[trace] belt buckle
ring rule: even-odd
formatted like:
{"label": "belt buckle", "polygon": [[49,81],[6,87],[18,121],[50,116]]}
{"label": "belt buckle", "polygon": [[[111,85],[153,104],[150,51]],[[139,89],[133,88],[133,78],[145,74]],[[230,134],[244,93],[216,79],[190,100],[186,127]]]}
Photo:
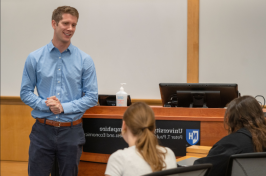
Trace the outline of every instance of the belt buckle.
{"label": "belt buckle", "polygon": [[60,127],[61,122],[57,122],[59,123],[58,126],[55,127]]}

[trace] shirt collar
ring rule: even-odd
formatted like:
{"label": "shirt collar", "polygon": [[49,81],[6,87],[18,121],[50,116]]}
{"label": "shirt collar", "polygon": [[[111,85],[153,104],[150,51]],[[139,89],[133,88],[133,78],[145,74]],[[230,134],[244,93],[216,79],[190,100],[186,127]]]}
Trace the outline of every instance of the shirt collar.
{"label": "shirt collar", "polygon": [[[50,43],[47,45],[48,47],[49,52],[51,52],[55,47],[52,42],[51,40]],[[67,51],[71,52],[70,53],[70,54],[73,53],[74,49],[74,47],[70,42],[70,44],[66,50]]]}
{"label": "shirt collar", "polygon": [[50,53],[52,51],[53,49],[54,48],[55,48],[51,40],[50,42],[47,46]]}
{"label": "shirt collar", "polygon": [[66,49],[70,51],[70,54],[72,54],[74,50],[74,48],[71,42],[69,46],[69,47]]}

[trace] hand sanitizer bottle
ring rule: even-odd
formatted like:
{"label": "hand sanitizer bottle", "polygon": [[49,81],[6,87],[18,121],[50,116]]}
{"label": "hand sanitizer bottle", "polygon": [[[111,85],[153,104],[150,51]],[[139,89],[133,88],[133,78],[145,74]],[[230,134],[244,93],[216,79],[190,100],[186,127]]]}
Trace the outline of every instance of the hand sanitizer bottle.
{"label": "hand sanitizer bottle", "polygon": [[116,106],[127,106],[127,93],[125,92],[123,87],[121,87],[127,83],[121,83],[121,86],[120,91],[116,93]]}

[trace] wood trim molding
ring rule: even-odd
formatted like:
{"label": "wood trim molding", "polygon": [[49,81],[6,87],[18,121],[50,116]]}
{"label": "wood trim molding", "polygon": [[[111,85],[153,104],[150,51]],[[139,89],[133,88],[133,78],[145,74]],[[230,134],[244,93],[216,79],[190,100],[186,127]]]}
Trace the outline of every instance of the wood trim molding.
{"label": "wood trim molding", "polygon": [[187,3],[188,3],[187,12],[187,83],[198,83],[199,81],[199,0],[188,0]]}
{"label": "wood trim molding", "polygon": [[23,103],[19,96],[1,96],[0,99],[1,105],[25,105],[24,102]]}
{"label": "wood trim molding", "polygon": [[[7,105],[25,105],[20,98],[21,97],[15,96],[1,96],[0,98],[1,102],[0,104]],[[131,101],[132,103],[139,102],[144,102],[151,106],[162,106],[162,104],[161,99],[132,99]],[[263,107],[266,108],[266,106]]]}
{"label": "wood trim molding", "polygon": [[[8,105],[25,105],[22,101],[19,96],[1,96],[1,104]],[[132,103],[139,102],[144,102],[148,104],[148,105],[155,106],[162,106],[162,104],[161,99],[132,99],[131,101]]]}

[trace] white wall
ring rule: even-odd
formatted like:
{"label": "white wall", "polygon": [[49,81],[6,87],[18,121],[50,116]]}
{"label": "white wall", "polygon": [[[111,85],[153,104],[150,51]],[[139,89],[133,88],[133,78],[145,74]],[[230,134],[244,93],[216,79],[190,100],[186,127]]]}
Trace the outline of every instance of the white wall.
{"label": "white wall", "polygon": [[265,79],[266,73],[266,0],[224,0],[220,1],[208,0],[200,0],[200,8],[199,59],[199,80],[201,83],[208,82],[214,83],[218,82],[225,83],[238,83],[240,93],[243,95],[250,95],[254,96],[259,95],[263,95],[266,99],[266,83]]}
{"label": "white wall", "polygon": [[54,9],[59,6],[64,5],[69,5],[77,8],[80,14],[80,17],[75,35],[72,39],[72,43],[90,55],[95,62],[98,80],[99,94],[115,94],[119,89],[120,83],[126,82],[125,90],[130,94],[133,99],[139,98],[148,99],[160,99],[159,86],[158,84],[162,82],[186,82],[187,34],[187,0],[87,0],[41,0],[1,0],[1,96],[19,96],[22,73],[25,61],[29,53],[49,43],[53,35],[53,31],[51,25],[51,16]]}

